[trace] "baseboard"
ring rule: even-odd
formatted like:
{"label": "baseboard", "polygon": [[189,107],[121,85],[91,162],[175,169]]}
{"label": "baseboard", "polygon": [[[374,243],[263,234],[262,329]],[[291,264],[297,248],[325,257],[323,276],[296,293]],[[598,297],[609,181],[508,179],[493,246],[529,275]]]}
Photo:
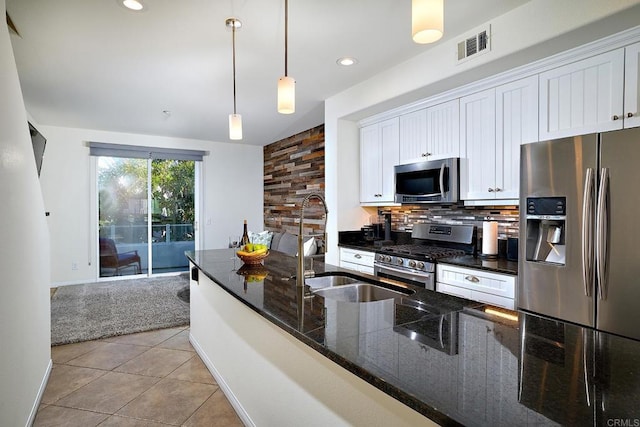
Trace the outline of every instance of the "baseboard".
{"label": "baseboard", "polygon": [[36,397],[25,426],[28,427],[32,426],[35,420],[37,413],[39,407],[46,387],[51,373],[52,367],[52,359],[50,359],[48,364]]}
{"label": "baseboard", "polygon": [[214,378],[228,400],[245,426],[255,427],[256,425],[251,419],[249,415],[234,394],[220,373],[215,367],[212,362],[207,356],[193,335],[190,332],[189,339],[196,352],[200,357]]}
{"label": "baseboard", "polygon": [[75,285],[91,283],[97,283],[97,281],[95,280],[86,279],[84,280],[67,281],[63,282],[53,282],[50,284],[50,288],[62,287],[63,286]]}
{"label": "baseboard", "polygon": [[188,274],[188,271],[177,271],[179,272],[174,272],[154,274],[153,276],[141,275],[121,276],[117,276],[103,277],[99,279],[94,278],[92,279],[85,279],[69,281],[58,282],[54,282],[50,284],[51,288],[59,287],[63,286],[85,284],[102,283],[112,281],[126,280],[133,279],[145,279],[151,277],[157,277],[178,276],[184,274]]}

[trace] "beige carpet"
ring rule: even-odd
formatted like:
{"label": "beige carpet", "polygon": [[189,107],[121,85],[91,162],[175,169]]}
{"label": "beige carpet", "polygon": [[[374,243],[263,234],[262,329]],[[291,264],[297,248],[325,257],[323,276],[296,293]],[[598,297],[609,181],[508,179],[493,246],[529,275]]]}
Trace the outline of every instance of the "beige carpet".
{"label": "beige carpet", "polygon": [[[176,276],[145,278],[57,287],[51,298],[51,333],[52,345],[59,345],[151,330],[185,325],[189,325],[189,303],[184,301],[184,293],[188,294],[189,281],[187,273]],[[182,299],[177,296],[180,292]]]}

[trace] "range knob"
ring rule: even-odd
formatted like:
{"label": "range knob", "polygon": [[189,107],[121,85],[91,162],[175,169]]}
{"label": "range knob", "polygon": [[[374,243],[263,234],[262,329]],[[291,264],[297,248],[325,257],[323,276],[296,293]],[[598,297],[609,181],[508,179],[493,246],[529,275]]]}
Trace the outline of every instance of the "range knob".
{"label": "range knob", "polygon": [[385,261],[390,263],[392,259],[391,256],[387,255],[385,257]]}
{"label": "range knob", "polygon": [[425,267],[424,263],[420,261],[417,264],[417,268],[421,270],[423,270]]}
{"label": "range knob", "polygon": [[416,261],[414,260],[410,260],[408,263],[409,267],[414,268],[416,267]]}
{"label": "range knob", "polygon": [[404,262],[405,261],[401,258],[399,256],[396,260],[396,262],[398,265],[402,265]]}

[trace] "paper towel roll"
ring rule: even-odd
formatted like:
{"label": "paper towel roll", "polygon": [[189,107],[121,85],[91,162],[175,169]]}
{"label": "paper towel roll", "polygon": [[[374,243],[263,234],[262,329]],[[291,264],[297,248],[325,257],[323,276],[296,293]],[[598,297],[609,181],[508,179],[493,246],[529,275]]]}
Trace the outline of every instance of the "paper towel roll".
{"label": "paper towel roll", "polygon": [[498,244],[497,240],[498,232],[498,223],[495,221],[484,221],[483,224],[482,247],[482,254],[487,255],[497,255],[498,251]]}

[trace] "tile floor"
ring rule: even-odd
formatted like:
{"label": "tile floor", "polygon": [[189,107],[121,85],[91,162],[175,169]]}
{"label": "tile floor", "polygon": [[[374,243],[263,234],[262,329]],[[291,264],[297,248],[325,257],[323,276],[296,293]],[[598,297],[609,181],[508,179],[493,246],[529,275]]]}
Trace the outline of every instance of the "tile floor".
{"label": "tile floor", "polygon": [[226,398],[188,340],[188,327],[166,329],[60,346],[52,347],[53,368],[33,426],[91,427],[131,426],[140,427],[167,426],[243,426],[241,422]]}

